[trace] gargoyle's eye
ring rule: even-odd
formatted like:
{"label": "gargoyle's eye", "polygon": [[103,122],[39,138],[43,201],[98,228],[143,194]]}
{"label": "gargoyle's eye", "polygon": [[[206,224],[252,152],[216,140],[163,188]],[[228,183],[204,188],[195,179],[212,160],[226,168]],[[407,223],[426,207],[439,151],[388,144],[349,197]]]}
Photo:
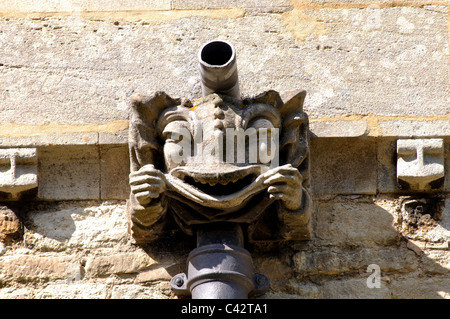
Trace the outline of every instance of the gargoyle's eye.
{"label": "gargoyle's eye", "polygon": [[273,123],[269,120],[265,118],[258,118],[253,120],[249,123],[249,127],[252,127],[256,129],[265,128],[274,128],[274,127]]}
{"label": "gargoyle's eye", "polygon": [[278,152],[278,130],[269,119],[260,117],[251,121],[248,126],[247,131],[252,131],[256,135],[256,139],[252,139],[249,133],[249,152],[253,152],[257,151],[258,163],[268,163],[273,160],[276,156],[276,152]]}
{"label": "gargoyle's eye", "polygon": [[191,133],[189,129],[188,124],[186,121],[174,121],[169,123],[164,127],[164,128],[161,134],[165,143],[175,142],[179,142],[182,140],[191,140]]}
{"label": "gargoyle's eye", "polygon": [[164,145],[163,149],[165,162],[167,169],[169,170],[178,166],[186,164],[192,153],[192,139],[190,130],[188,128],[188,123],[185,121],[179,120],[168,123],[164,128],[161,134],[164,140]]}

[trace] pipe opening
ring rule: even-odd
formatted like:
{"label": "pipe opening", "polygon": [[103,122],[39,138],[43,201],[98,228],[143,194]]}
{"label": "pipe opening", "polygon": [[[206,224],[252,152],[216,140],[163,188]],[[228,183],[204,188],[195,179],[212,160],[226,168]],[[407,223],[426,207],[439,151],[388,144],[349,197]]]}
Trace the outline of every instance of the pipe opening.
{"label": "pipe opening", "polygon": [[227,64],[233,57],[233,49],[228,43],[220,41],[212,41],[204,46],[202,50],[200,56],[202,61],[210,65],[215,66],[221,66]]}

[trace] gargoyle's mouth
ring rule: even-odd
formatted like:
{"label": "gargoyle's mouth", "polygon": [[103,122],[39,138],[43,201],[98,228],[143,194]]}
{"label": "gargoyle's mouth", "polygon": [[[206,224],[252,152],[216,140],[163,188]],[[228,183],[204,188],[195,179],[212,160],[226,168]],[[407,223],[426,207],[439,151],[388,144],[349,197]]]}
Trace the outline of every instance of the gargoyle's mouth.
{"label": "gargoyle's mouth", "polygon": [[265,188],[264,181],[260,178],[269,168],[264,165],[260,165],[238,166],[226,163],[216,164],[208,164],[210,165],[184,166],[176,167],[166,174],[166,184],[169,190],[175,193],[181,194],[183,198],[191,200],[201,205],[213,208],[222,209],[231,209],[240,205],[249,198]]}
{"label": "gargoyle's mouth", "polygon": [[230,195],[240,191],[251,185],[262,172],[262,167],[259,165],[253,165],[241,167],[224,164],[218,165],[213,164],[206,166],[201,165],[193,167],[178,167],[171,171],[170,175],[180,180],[184,183],[206,194],[214,196]]}
{"label": "gargoyle's mouth", "polygon": [[194,187],[207,194],[214,195],[229,195],[237,192],[243,189],[251,184],[258,177],[254,174],[251,174],[235,180],[225,180],[209,179],[211,180],[200,179],[186,175],[183,179],[184,182]]}

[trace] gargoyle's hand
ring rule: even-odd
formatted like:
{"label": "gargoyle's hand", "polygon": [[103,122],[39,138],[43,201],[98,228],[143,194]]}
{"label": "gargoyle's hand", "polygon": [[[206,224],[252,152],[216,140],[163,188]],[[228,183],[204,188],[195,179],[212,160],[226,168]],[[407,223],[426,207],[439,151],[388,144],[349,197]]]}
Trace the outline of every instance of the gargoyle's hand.
{"label": "gargoyle's hand", "polygon": [[302,184],[303,178],[299,171],[289,163],[269,170],[263,175],[264,179],[264,185],[266,185],[270,198],[281,200],[286,208],[290,210],[296,210],[300,209],[302,200]]}
{"label": "gargoyle's hand", "polygon": [[149,204],[152,199],[159,197],[162,192],[166,189],[166,183],[164,174],[160,170],[156,169],[153,165],[149,164],[142,167],[136,172],[132,172],[129,176],[129,180],[131,191],[134,195],[139,203],[144,206]]}

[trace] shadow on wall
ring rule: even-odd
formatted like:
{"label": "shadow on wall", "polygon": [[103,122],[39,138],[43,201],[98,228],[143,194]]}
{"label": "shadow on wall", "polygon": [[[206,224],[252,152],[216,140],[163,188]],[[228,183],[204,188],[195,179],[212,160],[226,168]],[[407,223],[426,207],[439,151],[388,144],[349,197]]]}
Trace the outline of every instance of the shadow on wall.
{"label": "shadow on wall", "polygon": [[[349,195],[317,200],[314,218],[314,236],[311,241],[265,245],[261,244],[248,247],[253,257],[256,271],[269,277],[273,289],[264,298],[399,298],[403,299],[450,298],[450,272],[448,266],[450,253],[447,244],[450,237],[450,202],[439,197],[438,201],[426,201],[422,198],[390,196],[376,196]],[[24,245],[33,251],[36,256],[48,252],[73,252],[89,258],[92,266],[78,280],[83,281],[83,276],[114,276],[129,272],[129,276],[136,276],[136,283],[147,286],[155,280],[168,281],[170,277],[182,272],[187,255],[195,245],[194,239],[175,232],[171,237],[143,247],[131,247],[127,226],[125,203],[121,201],[81,201],[77,202],[29,203],[19,209],[11,203],[3,206],[3,212],[13,213],[24,225],[23,231],[20,226],[11,241],[23,240]],[[133,259],[143,255],[148,256],[151,262],[145,264],[121,265],[116,263]],[[1,220],[14,221],[12,215]],[[106,273],[102,271],[104,265],[108,265]]]}
{"label": "shadow on wall", "polygon": [[[448,261],[448,248],[444,248],[448,239],[447,221],[450,217],[448,208],[440,213],[430,206],[423,208],[422,221],[429,220],[426,224],[420,222],[415,225],[410,225],[403,207],[405,202],[414,200],[408,197],[386,196],[379,195],[378,197],[364,196],[343,196],[328,200],[317,201],[317,211],[315,215],[315,237],[313,241],[314,252],[302,251],[293,256],[300,277],[322,284],[322,297],[327,298],[441,298],[450,296],[450,271],[444,266]],[[369,280],[375,280],[379,278],[380,288],[370,288]],[[412,241],[422,246],[421,250],[413,246]],[[442,234],[432,237],[426,237],[434,232]],[[433,246],[430,242],[437,242]],[[410,227],[416,227],[415,231]]]}

